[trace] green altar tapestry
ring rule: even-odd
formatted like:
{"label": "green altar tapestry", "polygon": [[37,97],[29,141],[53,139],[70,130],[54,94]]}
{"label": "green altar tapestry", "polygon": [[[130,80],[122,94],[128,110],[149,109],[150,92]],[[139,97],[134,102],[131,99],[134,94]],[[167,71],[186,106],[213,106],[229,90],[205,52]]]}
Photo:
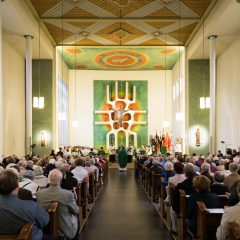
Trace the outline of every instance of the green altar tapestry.
{"label": "green altar tapestry", "polygon": [[124,147],[120,150],[119,149],[118,158],[120,168],[126,168],[127,164],[127,160],[128,158],[127,153]]}

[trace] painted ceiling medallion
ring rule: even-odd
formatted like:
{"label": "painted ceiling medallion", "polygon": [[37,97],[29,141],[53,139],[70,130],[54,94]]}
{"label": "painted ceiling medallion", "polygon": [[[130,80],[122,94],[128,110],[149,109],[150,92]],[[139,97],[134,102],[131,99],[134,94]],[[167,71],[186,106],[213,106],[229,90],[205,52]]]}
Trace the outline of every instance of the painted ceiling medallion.
{"label": "painted ceiling medallion", "polygon": [[100,53],[95,59],[96,63],[106,68],[117,69],[129,69],[139,67],[144,65],[147,61],[146,57],[144,55],[134,51],[124,50],[115,50],[113,51],[108,51]]}

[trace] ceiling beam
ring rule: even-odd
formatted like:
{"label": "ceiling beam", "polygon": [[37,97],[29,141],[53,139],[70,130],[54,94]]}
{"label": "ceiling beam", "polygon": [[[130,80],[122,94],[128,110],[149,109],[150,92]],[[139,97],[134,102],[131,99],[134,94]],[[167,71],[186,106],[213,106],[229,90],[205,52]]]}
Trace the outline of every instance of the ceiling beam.
{"label": "ceiling beam", "polygon": [[[132,21],[137,22],[135,21],[144,22],[159,22],[157,21],[164,22],[174,22],[179,21],[179,18],[139,18],[52,18],[44,17],[39,19],[44,22],[45,21],[53,20],[53,21],[57,20],[65,22],[92,22],[101,21],[105,21],[109,22],[110,21],[114,22],[119,21],[117,22],[122,21],[122,22],[127,21],[131,22]],[[196,21],[198,22],[202,19],[198,18],[181,18],[180,21]]]}
{"label": "ceiling beam", "polygon": [[[165,47],[165,45],[122,45],[117,44],[113,45],[92,45],[94,46],[86,45],[76,45],[76,47],[85,48],[107,48],[112,47],[110,48],[115,48],[120,49],[118,48],[123,48],[123,49],[127,47],[132,48],[150,48],[148,47],[154,48],[161,47]],[[62,44],[57,44],[56,47],[75,47],[75,45],[70,44],[66,44],[60,45]],[[166,47],[168,48],[173,47],[186,47],[183,45],[167,45]]]}

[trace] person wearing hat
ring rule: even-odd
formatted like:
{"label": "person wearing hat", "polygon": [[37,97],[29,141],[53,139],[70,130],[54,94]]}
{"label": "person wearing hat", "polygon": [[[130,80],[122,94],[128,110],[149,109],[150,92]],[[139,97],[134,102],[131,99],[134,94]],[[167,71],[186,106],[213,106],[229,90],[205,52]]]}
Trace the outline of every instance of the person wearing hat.
{"label": "person wearing hat", "polygon": [[33,198],[36,199],[36,194],[39,189],[39,186],[34,182],[33,181],[34,176],[35,178],[35,173],[31,170],[26,170],[23,175],[23,177],[22,181],[19,182],[19,188],[26,189],[30,191],[31,191]]}

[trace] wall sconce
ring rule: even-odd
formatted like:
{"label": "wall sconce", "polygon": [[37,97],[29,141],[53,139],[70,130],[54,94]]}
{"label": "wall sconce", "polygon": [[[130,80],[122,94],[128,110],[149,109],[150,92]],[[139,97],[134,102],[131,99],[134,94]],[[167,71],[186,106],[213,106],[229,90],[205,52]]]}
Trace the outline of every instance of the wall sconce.
{"label": "wall sconce", "polygon": [[40,146],[42,146],[43,147],[48,145],[48,138],[47,131],[45,130],[41,130],[39,136],[39,140]]}

